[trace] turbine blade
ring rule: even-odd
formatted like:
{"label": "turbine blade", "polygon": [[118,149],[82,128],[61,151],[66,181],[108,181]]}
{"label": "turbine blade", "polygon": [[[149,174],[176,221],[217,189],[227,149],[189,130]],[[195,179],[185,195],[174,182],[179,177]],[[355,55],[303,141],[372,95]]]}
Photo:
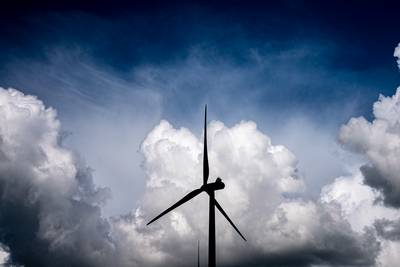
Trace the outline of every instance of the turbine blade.
{"label": "turbine blade", "polygon": [[229,222],[232,226],[242,238],[246,241],[248,241],[245,238],[234,224],[227,214],[226,213],[221,206],[217,201],[218,200],[214,199],[214,203],[217,208],[224,216]]}
{"label": "turbine blade", "polygon": [[148,223],[146,224],[148,225],[155,221],[167,213],[171,211],[177,207],[183,204],[199,194],[204,190],[200,189],[196,189],[189,193],[180,200],[170,207],[153,219]]}
{"label": "turbine blade", "polygon": [[204,130],[204,143],[203,162],[203,183],[204,185],[207,184],[209,173],[208,153],[207,148],[207,105],[205,105],[205,111]]}

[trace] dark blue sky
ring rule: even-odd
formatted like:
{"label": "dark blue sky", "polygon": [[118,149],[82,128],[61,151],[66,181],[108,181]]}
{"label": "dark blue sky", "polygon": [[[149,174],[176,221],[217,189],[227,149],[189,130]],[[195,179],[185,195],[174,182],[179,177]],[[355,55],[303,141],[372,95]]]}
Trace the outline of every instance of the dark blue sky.
{"label": "dark blue sky", "polygon": [[396,12],[398,5],[387,1],[372,3],[368,1],[339,1],[330,4],[323,1],[280,1],[279,5],[260,1],[218,1],[214,3],[182,1],[143,1],[136,3],[132,1],[80,1],[56,1],[38,1],[34,4],[29,1],[12,1],[12,6],[1,7],[2,61],[17,56],[41,58],[43,50],[53,45],[77,45],[89,48],[95,58],[120,70],[129,69],[136,64],[145,63],[161,64],[178,59],[186,54],[191,46],[201,44],[214,48],[219,55],[234,60],[238,63],[246,62],[243,47],[259,47],[271,42],[276,43],[276,49],[284,49],[281,42],[289,45],[294,42],[314,41],[330,43],[334,42],[340,48],[334,54],[331,63],[332,67],[359,70],[380,67],[389,67],[393,62],[387,55],[398,41],[393,33],[399,21]]}
{"label": "dark blue sky", "polygon": [[[217,97],[216,90],[223,95],[234,95],[239,97],[226,96],[226,101],[239,106],[252,106],[259,110],[264,110],[266,106],[276,105],[304,109],[308,112],[315,112],[331,102],[347,103],[349,99],[357,99],[353,112],[360,114],[367,114],[378,93],[391,94],[400,79],[392,56],[395,45],[399,42],[396,31],[400,22],[398,15],[399,5],[387,1],[371,3],[367,1],[337,1],[330,3],[323,1],[283,1],[273,4],[262,1],[219,1],[211,2],[167,1],[111,1],[67,1],[63,2],[43,1],[27,4],[22,1],[13,1],[13,5],[2,9],[0,33],[2,37],[0,59],[1,64],[0,79],[2,86],[14,86],[31,93],[48,95],[40,89],[16,77],[15,72],[20,71],[15,65],[31,62],[49,63],[52,51],[62,49],[64,54],[74,54],[75,60],[82,62],[81,56],[76,56],[76,50],[93,64],[107,70],[123,80],[132,80],[132,73],[136,68],[149,65],[167,69],[171,66],[190,64],[186,60],[194,54],[205,68],[218,75],[212,68],[223,65],[226,72],[251,69],[246,80],[247,84],[236,84],[216,89],[200,79],[194,84],[186,85],[187,90],[179,89],[158,88],[164,96],[164,110],[174,113],[185,112]],[[36,78],[46,85],[48,77],[43,73],[34,73]],[[260,57],[273,65],[267,67],[257,66]],[[284,58],[276,58],[288,51],[297,51]],[[96,89],[89,89],[83,93],[92,95]],[[220,113],[228,111],[221,108]],[[297,74],[302,77],[292,77]]]}

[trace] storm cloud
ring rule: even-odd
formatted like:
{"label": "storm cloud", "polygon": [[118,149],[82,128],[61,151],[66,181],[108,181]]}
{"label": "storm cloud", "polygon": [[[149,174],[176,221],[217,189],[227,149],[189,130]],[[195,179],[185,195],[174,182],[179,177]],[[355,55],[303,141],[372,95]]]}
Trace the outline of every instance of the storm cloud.
{"label": "storm cloud", "polygon": [[107,189],[94,187],[89,169],[70,152],[62,148],[59,144],[60,133],[59,132],[60,124],[56,117],[55,110],[45,107],[42,102],[33,96],[27,96],[14,89],[0,89],[0,194],[1,198],[0,207],[0,240],[10,251],[10,262],[27,266],[98,266],[102,264],[113,265],[114,246],[108,235],[110,224],[101,217],[101,206],[109,194]]}
{"label": "storm cloud", "polygon": [[[144,226],[150,218],[193,188],[201,186],[202,139],[184,128],[175,129],[168,121],[162,121],[148,135],[140,147],[145,158],[143,165],[146,175],[146,189],[141,202],[136,210],[131,213],[108,219],[103,217],[101,209],[109,194],[109,190],[94,186],[89,168],[75,155],[60,144],[60,125],[54,109],[45,107],[36,97],[27,95],[13,89],[0,89],[1,123],[1,144],[0,187],[1,191],[0,236],[2,242],[10,252],[9,262],[26,266],[157,266],[165,265],[190,266],[193,262],[197,239],[207,240],[207,204],[203,196],[185,205],[150,227]],[[226,266],[255,264],[267,264],[279,266],[309,266],[313,264],[367,266],[373,266],[380,247],[372,230],[358,232],[354,231],[339,209],[332,203],[308,200],[302,196],[307,187],[297,171],[297,159],[288,149],[280,145],[274,145],[269,137],[258,130],[255,122],[243,121],[231,127],[226,127],[222,122],[212,121],[209,126],[211,178],[221,174],[227,189],[216,195],[218,199],[248,239],[248,243],[242,242],[221,216],[217,218],[219,262]]]}

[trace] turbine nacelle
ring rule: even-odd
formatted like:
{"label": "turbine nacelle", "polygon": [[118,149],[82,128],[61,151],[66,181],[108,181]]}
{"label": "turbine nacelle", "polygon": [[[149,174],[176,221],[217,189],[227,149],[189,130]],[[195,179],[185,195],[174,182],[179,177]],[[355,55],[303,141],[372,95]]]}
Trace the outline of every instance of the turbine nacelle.
{"label": "turbine nacelle", "polygon": [[221,178],[218,177],[214,183],[210,183],[203,185],[200,189],[207,192],[207,193],[218,190],[221,190],[225,188],[225,184],[223,183]]}

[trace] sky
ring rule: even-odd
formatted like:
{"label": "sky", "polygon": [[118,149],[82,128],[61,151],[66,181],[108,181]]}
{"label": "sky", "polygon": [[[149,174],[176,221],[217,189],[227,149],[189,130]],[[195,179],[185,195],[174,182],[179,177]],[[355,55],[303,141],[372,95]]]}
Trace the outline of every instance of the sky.
{"label": "sky", "polygon": [[144,223],[191,190],[201,185],[203,117],[204,105],[208,104],[210,169],[212,179],[220,175],[227,187],[216,196],[249,241],[244,244],[226,222],[217,216],[217,261],[220,266],[394,266],[400,258],[400,179],[397,161],[400,157],[400,92],[396,89],[400,84],[400,38],[397,34],[399,4],[389,1],[370,3],[363,1],[282,1],[275,3],[260,1],[56,1],[38,1],[34,3],[20,0],[2,4],[0,12],[0,194],[0,261],[9,266],[190,266],[196,264],[197,240],[201,240],[201,262],[207,262],[207,200],[202,196],[147,228]]}

